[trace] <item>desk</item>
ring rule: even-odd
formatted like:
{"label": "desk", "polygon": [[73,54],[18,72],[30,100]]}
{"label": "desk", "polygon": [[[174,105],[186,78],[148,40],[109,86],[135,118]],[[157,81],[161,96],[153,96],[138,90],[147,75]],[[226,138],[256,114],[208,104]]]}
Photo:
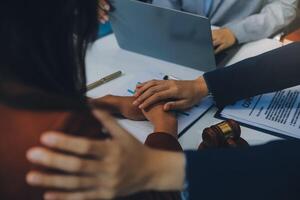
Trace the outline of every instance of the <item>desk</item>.
{"label": "desk", "polygon": [[[157,70],[167,74],[171,74],[178,77],[185,77],[185,79],[194,79],[203,74],[203,72],[166,62],[149,57],[126,51],[119,48],[114,35],[110,35],[95,42],[88,50],[86,61],[87,69],[87,79],[88,83],[92,83],[100,78],[119,70],[123,70],[124,74],[122,77],[108,83],[89,92],[87,96],[94,97],[98,97],[113,93],[111,89],[112,88],[125,83],[131,79],[134,75],[136,73],[144,71],[150,71]],[[179,139],[182,146],[185,150],[190,149],[197,149],[202,140],[201,138],[203,129],[222,121],[213,117],[217,111],[217,108],[212,108]],[[282,46],[282,44],[277,41],[269,39],[265,39],[260,41],[255,42],[244,45],[236,55],[229,61],[228,65],[235,63],[246,58],[251,57]],[[267,142],[280,139],[280,138],[260,132],[242,126],[242,136],[252,145],[263,144]]]}

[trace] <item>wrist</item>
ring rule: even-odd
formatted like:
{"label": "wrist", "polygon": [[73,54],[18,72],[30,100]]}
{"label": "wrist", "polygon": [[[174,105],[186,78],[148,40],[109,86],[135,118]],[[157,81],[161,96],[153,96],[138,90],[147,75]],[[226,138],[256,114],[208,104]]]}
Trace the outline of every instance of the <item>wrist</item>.
{"label": "wrist", "polygon": [[120,107],[118,97],[111,95],[107,95],[105,96],[94,100],[94,105],[95,105],[103,110],[104,110],[114,115],[115,114],[119,114],[120,112]]}
{"label": "wrist", "polygon": [[168,191],[173,191],[180,190],[180,191],[184,188],[185,176],[185,161],[186,163],[185,157],[183,153],[176,153],[172,152],[155,150],[151,149],[146,163],[147,167],[148,175],[149,173],[149,177],[145,190]]}
{"label": "wrist", "polygon": [[178,124],[177,120],[175,116],[173,118],[173,116],[168,119],[165,118],[160,120],[161,119],[155,120],[157,121],[153,123],[154,127],[154,132],[168,133],[176,137],[177,139],[178,129]]}
{"label": "wrist", "polygon": [[235,35],[232,30],[228,28],[224,28],[228,34],[229,36],[229,40],[228,41],[231,46],[232,46],[237,43],[237,39]]}
{"label": "wrist", "polygon": [[205,76],[201,76],[195,80],[195,87],[197,90],[197,92],[200,98],[208,96],[209,92],[208,86],[204,77]]}

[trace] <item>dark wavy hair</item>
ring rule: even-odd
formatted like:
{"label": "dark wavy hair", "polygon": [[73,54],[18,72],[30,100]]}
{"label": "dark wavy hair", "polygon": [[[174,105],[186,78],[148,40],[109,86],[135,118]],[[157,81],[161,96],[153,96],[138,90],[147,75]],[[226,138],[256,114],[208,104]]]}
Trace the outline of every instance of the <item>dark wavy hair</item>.
{"label": "dark wavy hair", "polygon": [[0,82],[7,81],[16,80],[20,83],[35,87],[47,92],[57,94],[62,94],[70,97],[81,96],[85,93],[86,89],[85,66],[85,57],[87,46],[95,39],[98,28],[97,16],[98,0],[0,0]]}

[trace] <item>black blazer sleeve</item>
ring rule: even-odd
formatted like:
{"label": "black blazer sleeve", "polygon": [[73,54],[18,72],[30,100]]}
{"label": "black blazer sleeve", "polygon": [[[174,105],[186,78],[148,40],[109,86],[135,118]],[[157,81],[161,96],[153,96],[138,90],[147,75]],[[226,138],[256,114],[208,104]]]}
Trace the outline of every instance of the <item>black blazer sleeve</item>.
{"label": "black blazer sleeve", "polygon": [[186,152],[187,162],[187,176],[189,187],[189,194],[191,200],[207,199],[212,200],[228,199],[235,200],[300,200],[300,142],[294,141],[278,141],[266,145],[243,149],[214,150],[198,152]]}
{"label": "black blazer sleeve", "polygon": [[297,42],[255,57],[247,59],[231,66],[210,72],[206,73],[204,77],[208,85],[209,89],[213,94],[217,105],[220,108],[239,100],[265,93],[272,92],[298,85],[300,85],[300,42]]}

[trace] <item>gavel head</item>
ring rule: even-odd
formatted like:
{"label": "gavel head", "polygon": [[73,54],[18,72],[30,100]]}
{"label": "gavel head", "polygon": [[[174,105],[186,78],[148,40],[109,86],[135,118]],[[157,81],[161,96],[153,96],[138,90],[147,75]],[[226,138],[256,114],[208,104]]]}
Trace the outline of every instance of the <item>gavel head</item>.
{"label": "gavel head", "polygon": [[200,149],[207,148],[213,148],[230,147],[234,147],[234,145],[236,145],[245,144],[244,140],[240,142],[241,138],[241,129],[238,123],[233,120],[228,120],[226,121],[225,121],[205,129],[204,130],[202,136],[203,142],[200,146]]}

